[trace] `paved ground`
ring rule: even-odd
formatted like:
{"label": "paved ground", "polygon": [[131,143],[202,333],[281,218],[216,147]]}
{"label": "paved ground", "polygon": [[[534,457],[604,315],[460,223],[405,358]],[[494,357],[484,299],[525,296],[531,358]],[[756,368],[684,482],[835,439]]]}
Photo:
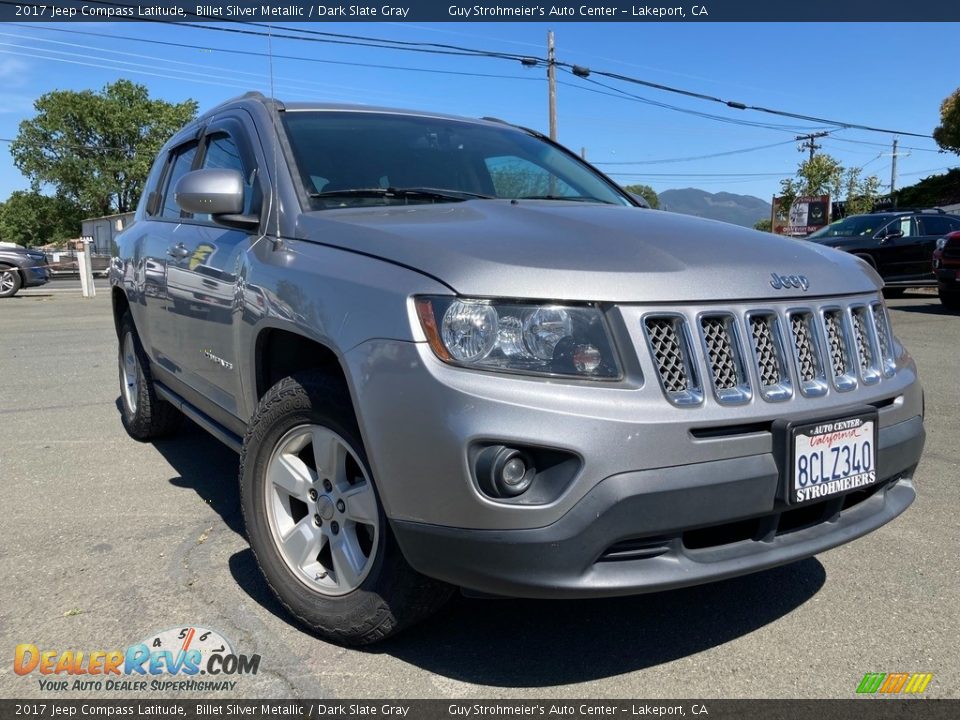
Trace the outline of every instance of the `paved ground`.
{"label": "paved ground", "polygon": [[956,642],[960,632],[960,487],[957,456],[960,316],[945,315],[933,295],[915,294],[892,302],[894,328],[915,354],[927,389],[928,448],[917,479],[921,498],[903,517],[865,539],[791,566],[711,586],[622,600],[551,602],[457,600],[441,617],[371,651],[347,650],[320,642],[292,625],[261,582],[241,532],[236,491],[236,456],[196,429],[157,444],[138,444],[124,434],[118,417],[115,342],[106,292],[86,301],[65,284],[58,283],[0,302],[0,678],[0,697],[41,696],[36,677],[18,677],[11,671],[14,646],[29,642],[50,650],[122,648],[164,628],[196,624],[221,630],[240,652],[262,654],[261,673],[241,680],[233,696],[252,697],[763,697],[849,697],[865,671],[933,672],[928,695],[960,697],[960,666]]}

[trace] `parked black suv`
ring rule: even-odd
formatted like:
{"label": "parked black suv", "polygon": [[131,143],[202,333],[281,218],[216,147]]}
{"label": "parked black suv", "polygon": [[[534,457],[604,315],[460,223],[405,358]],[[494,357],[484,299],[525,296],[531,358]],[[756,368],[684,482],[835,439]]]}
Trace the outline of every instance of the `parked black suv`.
{"label": "parked black suv", "polygon": [[941,209],[922,210],[912,209],[900,209],[846,217],[810,235],[806,239],[856,255],[873,266],[885,281],[884,293],[888,296],[898,295],[910,287],[936,286],[936,279],[931,270],[932,255],[938,239],[954,231],[960,230],[960,217],[947,214]]}

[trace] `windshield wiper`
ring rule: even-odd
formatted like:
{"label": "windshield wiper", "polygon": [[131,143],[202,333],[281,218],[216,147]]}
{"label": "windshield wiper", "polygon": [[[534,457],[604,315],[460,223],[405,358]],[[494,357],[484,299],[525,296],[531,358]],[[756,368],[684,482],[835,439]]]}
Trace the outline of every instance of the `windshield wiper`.
{"label": "windshield wiper", "polygon": [[614,204],[612,202],[589,196],[568,196],[546,195],[529,195],[527,196],[519,196],[513,199],[522,200],[551,200],[562,201],[589,202],[605,204]]}
{"label": "windshield wiper", "polygon": [[461,201],[469,199],[492,199],[491,196],[471,192],[452,189],[426,188],[362,188],[335,190],[310,193],[309,198],[318,199],[345,197],[370,198],[379,198],[428,199],[450,201]]}

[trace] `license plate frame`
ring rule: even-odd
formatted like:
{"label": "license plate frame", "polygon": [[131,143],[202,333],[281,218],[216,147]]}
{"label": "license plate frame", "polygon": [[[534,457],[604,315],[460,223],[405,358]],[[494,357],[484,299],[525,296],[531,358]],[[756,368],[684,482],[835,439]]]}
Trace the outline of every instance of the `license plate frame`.
{"label": "license plate frame", "polygon": [[[840,497],[849,492],[869,487],[877,483],[878,412],[874,407],[830,416],[777,423],[778,445],[781,451],[779,499],[787,505],[797,506]],[[798,460],[803,455],[807,456],[806,480],[798,468]],[[869,453],[864,455],[863,441],[869,442]],[[855,456],[853,448],[858,443],[859,456]],[[833,448],[841,448],[837,458]],[[869,456],[869,469],[863,466]],[[836,472],[846,468],[851,472]],[[851,448],[846,454],[843,447]]]}

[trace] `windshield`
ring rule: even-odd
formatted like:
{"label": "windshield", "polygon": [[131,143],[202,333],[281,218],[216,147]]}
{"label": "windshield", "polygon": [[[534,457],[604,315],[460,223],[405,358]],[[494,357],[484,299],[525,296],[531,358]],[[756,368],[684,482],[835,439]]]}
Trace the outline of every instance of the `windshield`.
{"label": "windshield", "polygon": [[478,198],[529,198],[629,205],[629,201],[590,167],[548,143],[516,128],[446,119],[375,112],[313,111],[286,111],[282,116],[301,180],[315,208],[433,202],[457,202]]}
{"label": "windshield", "polygon": [[871,235],[888,221],[890,217],[878,215],[863,215],[859,216],[852,216],[835,222],[811,234],[806,238],[813,240],[820,238],[866,236]]}

